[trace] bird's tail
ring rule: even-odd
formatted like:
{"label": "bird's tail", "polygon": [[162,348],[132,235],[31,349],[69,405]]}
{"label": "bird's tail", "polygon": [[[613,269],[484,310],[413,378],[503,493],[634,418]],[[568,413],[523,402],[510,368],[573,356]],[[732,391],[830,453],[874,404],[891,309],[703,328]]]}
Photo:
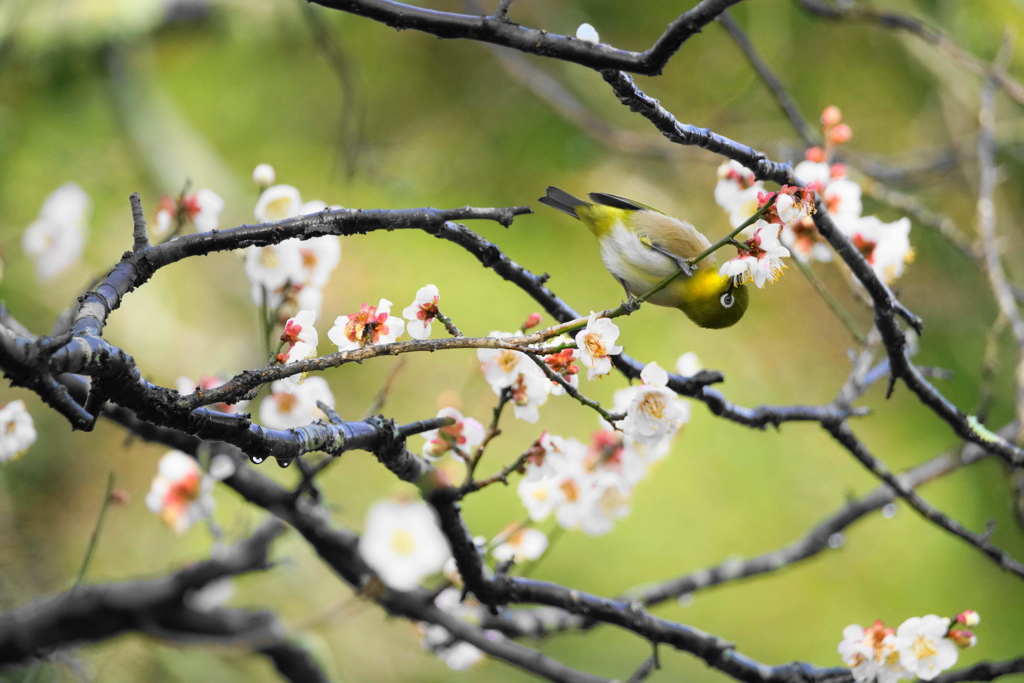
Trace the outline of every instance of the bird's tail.
{"label": "bird's tail", "polygon": [[578,198],[554,186],[548,186],[546,196],[539,198],[541,203],[564,213],[578,219],[579,217],[576,212],[576,207],[589,205],[589,202]]}

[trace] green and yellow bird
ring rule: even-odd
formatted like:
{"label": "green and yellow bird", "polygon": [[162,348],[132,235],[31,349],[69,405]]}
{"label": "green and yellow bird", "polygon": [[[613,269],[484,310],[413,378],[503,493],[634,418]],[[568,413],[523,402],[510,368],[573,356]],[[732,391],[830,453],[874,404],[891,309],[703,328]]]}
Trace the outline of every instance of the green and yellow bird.
{"label": "green and yellow bird", "polygon": [[743,316],[748,306],[749,296],[746,286],[735,284],[733,278],[719,275],[713,254],[703,259],[691,270],[685,260],[694,258],[711,246],[709,240],[691,225],[640,203],[619,196],[601,193],[589,193],[590,203],[555,187],[547,187],[547,194],[540,202],[580,220],[598,238],[605,267],[631,295],[641,295],[682,267],[685,272],[649,299],[652,304],[678,308],[700,327],[716,329],[732,326]]}

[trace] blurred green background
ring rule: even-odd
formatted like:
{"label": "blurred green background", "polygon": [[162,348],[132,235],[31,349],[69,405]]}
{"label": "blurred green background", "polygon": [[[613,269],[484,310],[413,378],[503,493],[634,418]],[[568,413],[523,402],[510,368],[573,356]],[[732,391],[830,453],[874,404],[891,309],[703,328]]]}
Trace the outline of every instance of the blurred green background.
{"label": "blurred green background", "polygon": [[[7,1],[0,5],[0,239],[5,264],[0,296],[19,320],[42,334],[93,278],[103,274],[131,244],[130,192],[139,191],[151,218],[161,193],[176,194],[187,179],[226,198],[222,228],[250,222],[258,191],[248,176],[263,161],[308,199],[366,208],[534,205],[549,183],[573,192],[602,191],[630,196],[686,218],[717,237],[729,226],[711,197],[720,158],[699,150],[675,149],[616,101],[597,73],[528,55],[527,67],[555,78],[598,117],[668,155],[647,155],[611,148],[564,118],[512,76],[490,46],[441,40],[297,2]],[[632,514],[604,538],[565,533],[533,576],[605,595],[789,544],[849,498],[872,489],[876,481],[814,425],[792,424],[761,433],[720,420],[697,403],[671,457],[637,488]],[[1024,636],[1022,583],[901,505],[894,519],[874,514],[848,531],[844,546],[777,574],[709,591],[655,612],[734,641],[742,653],[769,664],[800,660],[832,667],[843,627],[974,608],[982,614],[978,647],[961,655],[960,664],[1020,655]],[[876,26],[814,19],[788,0],[759,0],[738,5],[733,13],[811,121],[827,104],[839,105],[855,134],[849,150],[899,166],[948,148],[965,164],[952,170],[917,175],[904,189],[973,236],[975,169],[972,162],[981,79],[918,39]],[[213,540],[200,526],[178,540],[143,504],[161,450],[105,424],[78,434],[26,392],[3,388],[0,401],[25,398],[42,437],[21,460],[0,466],[0,607],[6,609],[69,587],[81,562],[111,471],[133,500],[111,510],[87,577],[96,582],[157,575],[207,555]],[[668,367],[686,350],[727,376],[721,391],[743,406],[831,401],[848,372],[851,338],[794,267],[779,283],[752,294],[751,310],[739,326],[722,332],[699,330],[672,309],[647,308],[620,322],[621,342],[632,356]],[[459,675],[420,647],[411,624],[390,619],[343,587],[294,533],[275,546],[282,564],[266,574],[242,577],[230,605],[273,608],[339,681],[530,680],[526,674],[492,661]],[[179,376],[235,372],[263,364],[256,316],[238,255],[222,254],[173,265],[129,297],[111,319],[106,336],[134,355],[148,380],[172,387]],[[323,304],[321,334],[334,317],[385,296],[400,311],[424,283],[440,287],[443,308],[468,336],[513,329],[537,306],[458,248],[406,230],[347,239]],[[897,286],[903,301],[927,322],[917,361],[953,372],[937,386],[965,412],[977,409],[987,331],[998,314],[982,272],[934,231],[916,224],[910,235],[917,257]],[[800,143],[735,44],[719,25],[686,43],[661,77],[637,82],[684,122],[705,126],[779,158],[800,159]],[[172,646],[129,635],[5,676],[7,680],[275,680],[267,663],[243,651]],[[544,207],[506,229],[490,224],[470,225],[531,271],[551,274],[550,287],[580,312],[610,307],[622,297],[586,231]],[[429,417],[448,403],[485,422],[494,400],[472,351],[408,357],[383,411],[401,422]],[[642,51],[688,3],[518,0],[509,16],[516,22],[570,35],[586,20],[613,46]],[[48,284],[39,284],[19,240],[47,195],[68,180],[81,184],[95,203],[84,261]],[[888,402],[877,386],[861,401],[875,412],[852,426],[894,470],[915,465],[957,444],[953,434],[900,386]],[[975,531],[994,521],[993,541],[1022,558],[1024,545],[1005,468],[992,459],[925,488],[924,497]],[[992,60],[1004,29],[1020,35],[1024,5],[1020,0],[926,0],[877,4],[929,20],[981,60]],[[534,644],[547,654],[591,673],[625,679],[650,652],[643,641],[609,627]],[[407,488],[364,453],[352,452],[322,479],[337,523],[359,529],[369,503]],[[997,97],[1002,179],[996,204],[1004,247],[1021,243],[1023,121],[1020,105]],[[513,459],[541,430],[587,440],[597,420],[569,399],[551,398],[537,426],[507,419],[482,468],[486,473]],[[361,418],[395,360],[385,358],[327,373],[343,417]],[[473,496],[464,505],[473,533],[490,536],[524,515],[513,488]],[[1012,418],[1015,350],[1005,334],[996,345],[995,401],[986,424],[996,429]],[[218,488],[216,519],[230,539],[240,538],[264,516]],[[663,649],[658,680],[724,681],[693,657]],[[871,322],[837,267],[817,265],[818,273],[865,327]],[[586,389],[606,401],[624,382],[610,377]],[[893,221],[902,213],[867,199],[865,211]],[[263,464],[261,472],[294,484],[297,472]],[[1024,51],[1016,51],[1007,70],[1024,75]],[[1021,282],[1021,260],[1007,258],[1009,275]],[[463,12],[462,3],[437,1],[434,8]]]}

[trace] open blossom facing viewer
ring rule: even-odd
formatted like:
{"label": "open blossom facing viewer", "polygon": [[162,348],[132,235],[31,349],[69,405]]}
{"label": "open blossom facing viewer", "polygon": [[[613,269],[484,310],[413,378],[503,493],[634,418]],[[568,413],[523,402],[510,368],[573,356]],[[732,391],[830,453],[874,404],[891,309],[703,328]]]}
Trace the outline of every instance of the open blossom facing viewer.
{"label": "open blossom facing viewer", "polygon": [[354,350],[369,345],[393,343],[404,331],[405,321],[401,318],[390,314],[391,302],[382,298],[376,307],[364,303],[358,313],[338,316],[333,327],[328,331],[328,337],[338,348],[339,352]]}
{"label": "open blossom facing viewer", "polygon": [[369,510],[364,533],[360,539],[358,549],[362,558],[377,574],[383,583],[392,589],[406,591],[416,588],[422,579],[441,570],[450,554],[447,541],[438,526],[433,510],[425,503],[404,503],[383,501],[376,504]]}
{"label": "open blossom facing viewer", "polygon": [[334,408],[335,400],[327,382],[322,376],[308,377],[300,386],[284,380],[275,381],[271,386],[271,394],[262,399],[259,410],[259,420],[265,426],[271,429],[283,430],[305,426],[316,420],[326,419],[326,415],[318,408],[317,403],[323,403],[329,408]]}
{"label": "open blossom facing viewer", "polygon": [[430,337],[431,331],[431,324],[439,313],[438,304],[440,296],[437,287],[433,285],[428,285],[419,289],[412,304],[405,308],[402,315],[409,321],[406,329],[409,336],[416,340],[424,340]]}
{"label": "open blossom facing viewer", "polygon": [[576,335],[575,339],[579,352],[579,360],[587,370],[587,379],[592,381],[596,377],[608,374],[611,370],[612,364],[610,356],[621,353],[622,347],[614,344],[619,335],[619,328],[608,318],[596,319],[596,314],[592,312],[588,320],[587,326]]}
{"label": "open blossom facing viewer", "polygon": [[626,417],[622,422],[622,430],[625,435],[647,445],[654,445],[666,438],[673,436],[689,419],[689,407],[681,401],[676,393],[667,387],[669,374],[655,362],[650,362],[641,373],[642,385],[638,387],[631,387],[635,392],[626,410]]}
{"label": "open blossom facing viewer", "polygon": [[24,402],[19,399],[7,403],[0,408],[0,462],[17,459],[37,440],[37,434],[31,414],[27,410]]}
{"label": "open blossom facing viewer", "polygon": [[790,256],[789,250],[782,246],[779,239],[780,225],[758,220],[754,225],[754,236],[745,242],[746,248],[740,250],[737,255],[723,264],[718,272],[722,275],[735,278],[738,284],[752,281],[759,289],[767,282],[774,282],[786,267],[781,259]]}

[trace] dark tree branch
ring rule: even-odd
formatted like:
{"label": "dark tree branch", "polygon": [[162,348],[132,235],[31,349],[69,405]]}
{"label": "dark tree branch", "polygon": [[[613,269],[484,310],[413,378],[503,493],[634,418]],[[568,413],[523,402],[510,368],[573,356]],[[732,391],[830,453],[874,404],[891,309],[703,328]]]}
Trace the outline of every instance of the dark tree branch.
{"label": "dark tree branch", "polygon": [[292,681],[327,682],[326,676],[315,664],[309,654],[283,637],[283,626],[272,613],[220,608],[199,610],[189,604],[189,596],[214,581],[235,575],[269,568],[269,545],[286,527],[275,520],[262,526],[249,538],[219,553],[217,558],[197,563],[166,576],[155,579],[98,585],[80,585],[63,594],[41,599],[0,615],[0,666],[18,664],[56,650],[85,642],[97,642],[131,630],[173,641],[248,647],[270,658],[285,678]]}
{"label": "dark tree branch", "polygon": [[519,51],[578,64],[598,70],[614,69],[649,75],[658,75],[687,39],[698,33],[724,11],[742,0],[701,0],[691,9],[675,19],[649,49],[643,52],[632,52],[618,49],[606,44],[594,44],[543,30],[524,27],[510,21],[506,15],[508,6],[503,3],[493,15],[472,15],[436,11],[389,0],[311,0],[322,6],[359,15],[401,30],[414,29],[445,39],[469,39],[515,49]]}

